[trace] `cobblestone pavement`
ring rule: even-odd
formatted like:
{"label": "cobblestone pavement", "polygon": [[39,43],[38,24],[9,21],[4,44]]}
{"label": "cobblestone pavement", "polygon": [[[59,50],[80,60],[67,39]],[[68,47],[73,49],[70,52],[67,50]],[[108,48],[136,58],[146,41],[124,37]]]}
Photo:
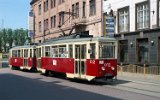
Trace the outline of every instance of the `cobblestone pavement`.
{"label": "cobblestone pavement", "polygon": [[[117,100],[123,99],[132,100],[159,100],[160,98],[156,96],[147,94],[139,93],[136,91],[129,90],[132,86],[137,85],[137,83],[130,81],[119,79],[117,81],[109,82],[99,82],[95,83],[83,81],[72,81],[61,78],[53,77],[48,77],[41,75],[38,73],[32,73],[14,70],[10,70],[9,68],[3,68],[5,69],[0,69],[0,98],[5,98],[4,96],[8,96],[6,98],[13,97],[15,90],[14,89],[18,89],[15,91],[21,94],[14,100],[19,100],[23,99],[20,97],[27,98],[22,100],[35,100],[40,99],[38,100],[43,100],[45,94],[45,99],[54,98],[55,98],[63,100],[69,99],[68,100],[74,99],[81,100],[83,97],[83,100],[91,100],[89,99],[96,100],[104,100],[108,99]],[[126,88],[127,86],[124,85],[126,84],[130,85],[130,87]],[[157,93],[160,93],[155,89],[157,88],[153,88]],[[39,98],[35,98],[35,96],[39,96]],[[15,77],[21,77],[20,79],[18,78],[18,79]],[[24,96],[24,95],[28,95],[29,97]],[[8,89],[9,88],[15,88],[13,89]],[[10,100],[8,99],[2,99],[5,100]],[[20,93],[18,91],[21,89]],[[123,89],[124,87],[127,89]],[[139,89],[133,88],[137,90]],[[141,86],[139,87],[142,87],[142,83]],[[147,85],[146,88],[148,88]],[[5,90],[3,89],[6,88]],[[27,90],[30,89],[32,90]]]}

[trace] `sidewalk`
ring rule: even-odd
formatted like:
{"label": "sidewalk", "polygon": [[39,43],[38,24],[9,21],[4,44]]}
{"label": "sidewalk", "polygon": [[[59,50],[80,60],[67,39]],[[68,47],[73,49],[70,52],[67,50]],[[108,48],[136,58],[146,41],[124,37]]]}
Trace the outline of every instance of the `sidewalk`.
{"label": "sidewalk", "polygon": [[121,72],[123,73],[119,72],[118,71],[117,79],[121,80],[134,81],[145,82],[149,83],[158,84],[160,85],[160,75],[153,75],[145,74],[147,75],[134,73],[126,72]]}

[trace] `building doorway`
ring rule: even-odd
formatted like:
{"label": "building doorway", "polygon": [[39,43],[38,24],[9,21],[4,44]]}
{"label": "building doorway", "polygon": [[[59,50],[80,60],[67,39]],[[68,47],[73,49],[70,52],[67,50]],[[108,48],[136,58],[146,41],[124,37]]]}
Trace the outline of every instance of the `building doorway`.
{"label": "building doorway", "polygon": [[119,56],[119,62],[125,64],[128,62],[128,40],[120,40],[119,43],[119,54],[118,52]]}
{"label": "building doorway", "polygon": [[149,48],[148,39],[146,38],[144,39],[137,39],[137,60],[138,64],[145,64],[149,63]]}

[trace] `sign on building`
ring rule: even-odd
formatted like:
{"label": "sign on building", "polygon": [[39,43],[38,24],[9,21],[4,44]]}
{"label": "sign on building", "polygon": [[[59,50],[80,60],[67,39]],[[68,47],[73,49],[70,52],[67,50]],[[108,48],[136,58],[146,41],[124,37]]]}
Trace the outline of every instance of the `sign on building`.
{"label": "sign on building", "polygon": [[29,12],[28,21],[28,36],[30,37],[34,37],[35,33],[34,32],[34,15],[33,11],[31,11]]}
{"label": "sign on building", "polygon": [[115,18],[111,16],[105,15],[104,16],[104,36],[110,36],[111,35],[112,36],[115,32]]}

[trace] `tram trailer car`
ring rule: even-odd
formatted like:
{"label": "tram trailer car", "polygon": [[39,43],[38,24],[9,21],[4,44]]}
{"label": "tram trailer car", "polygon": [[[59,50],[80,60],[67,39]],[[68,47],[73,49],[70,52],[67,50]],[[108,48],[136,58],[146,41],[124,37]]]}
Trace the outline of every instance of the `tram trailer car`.
{"label": "tram trailer car", "polygon": [[94,79],[102,78],[111,79],[117,76],[117,42],[114,38],[98,37],[90,38],[81,38],[69,39],[59,40],[48,42],[42,44],[37,46],[37,58],[38,63],[37,61],[38,68],[42,70],[42,72],[48,73],[49,72],[56,72],[65,73],[67,78],[73,78],[84,79],[90,81]]}
{"label": "tram trailer car", "polygon": [[[117,76],[117,41],[113,38],[99,37],[96,37],[92,38],[85,38],[65,39],[57,40],[43,43],[36,46],[36,50],[35,50],[35,46],[25,46],[12,48],[10,51],[11,56],[10,59],[10,66],[13,67],[19,67],[31,69],[32,67],[43,72],[43,73],[56,72],[67,74],[66,75],[67,78],[73,78],[84,79],[90,81],[94,79],[104,78],[109,79],[111,79]],[[32,52],[34,52],[36,51],[36,55]],[[34,61],[33,58],[37,58]]]}
{"label": "tram trailer car", "polygon": [[35,52],[36,48],[36,45],[26,45],[22,46],[20,46],[12,47],[14,48],[10,49],[9,56],[9,64],[10,68],[17,69],[25,69],[32,70],[36,70],[37,64],[36,57],[36,53],[35,55],[36,51]]}

